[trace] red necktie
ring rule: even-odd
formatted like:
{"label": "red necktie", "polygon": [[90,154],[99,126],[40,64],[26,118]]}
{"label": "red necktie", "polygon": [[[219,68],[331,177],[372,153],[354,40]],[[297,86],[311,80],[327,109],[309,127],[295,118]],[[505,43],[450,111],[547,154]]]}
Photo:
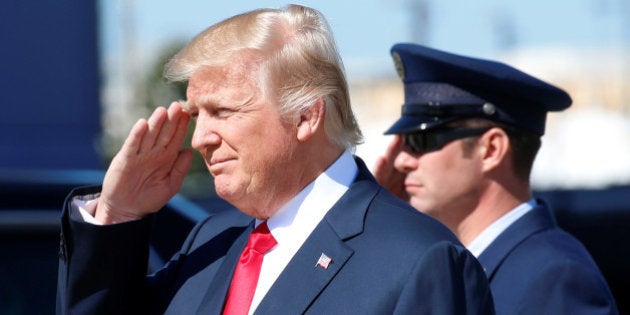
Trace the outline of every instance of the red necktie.
{"label": "red necktie", "polygon": [[234,273],[223,314],[235,315],[240,314],[248,314],[248,313],[256,288],[264,255],[270,249],[277,244],[269,230],[266,221],[258,226],[252,233],[247,244],[240,257]]}

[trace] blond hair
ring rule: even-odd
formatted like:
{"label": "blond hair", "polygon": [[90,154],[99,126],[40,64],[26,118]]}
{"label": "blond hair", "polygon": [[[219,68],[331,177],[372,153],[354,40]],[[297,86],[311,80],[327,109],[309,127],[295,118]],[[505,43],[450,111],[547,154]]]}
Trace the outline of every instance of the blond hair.
{"label": "blond hair", "polygon": [[259,9],[231,17],[206,29],[169,61],[165,69],[165,77],[172,81],[187,81],[195,71],[204,66],[212,66],[225,65],[234,54],[248,52],[260,59],[259,85],[266,99],[276,100],[282,115],[298,114],[306,110],[319,99],[323,99],[326,105],[325,124],[326,133],[330,140],[342,147],[352,149],[362,141],[362,135],[351,108],[347,84],[341,59],[338,53],[331,30],[323,15],[314,9],[297,5],[290,5],[281,9]]}

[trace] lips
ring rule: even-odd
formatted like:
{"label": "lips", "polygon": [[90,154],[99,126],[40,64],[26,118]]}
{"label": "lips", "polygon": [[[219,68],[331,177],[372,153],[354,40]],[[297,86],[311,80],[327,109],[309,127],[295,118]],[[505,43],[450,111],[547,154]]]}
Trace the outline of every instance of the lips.
{"label": "lips", "polygon": [[221,172],[221,171],[225,166],[228,162],[233,161],[236,159],[234,158],[218,158],[212,157],[214,158],[211,158],[208,164],[208,168],[211,174],[214,176]]}
{"label": "lips", "polygon": [[409,182],[406,181],[404,184],[405,188],[407,192],[413,191],[419,189],[423,187],[423,185],[417,183]]}
{"label": "lips", "polygon": [[210,161],[210,165],[212,166],[223,163],[234,159],[232,158],[218,158],[213,157]]}

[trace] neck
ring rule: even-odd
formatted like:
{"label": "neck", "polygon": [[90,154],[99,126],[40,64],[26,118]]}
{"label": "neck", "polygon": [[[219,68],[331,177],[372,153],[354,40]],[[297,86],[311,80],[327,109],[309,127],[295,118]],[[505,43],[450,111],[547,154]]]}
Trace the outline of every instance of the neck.
{"label": "neck", "polygon": [[469,213],[453,230],[456,235],[465,247],[467,246],[477,237],[490,225],[504,215],[518,206],[531,198],[531,193],[527,187],[508,187],[492,181],[480,196],[478,202]]}
{"label": "neck", "polygon": [[[272,216],[283,206],[298,194],[319,176],[339,158],[344,151],[344,149],[330,143],[307,142],[300,145],[295,151],[295,156],[291,157],[291,165],[287,165],[278,176],[285,176],[286,178],[282,189],[269,198],[268,202],[262,210],[254,212],[259,214],[255,216],[259,219],[267,219]],[[260,206],[259,202],[256,206]]]}

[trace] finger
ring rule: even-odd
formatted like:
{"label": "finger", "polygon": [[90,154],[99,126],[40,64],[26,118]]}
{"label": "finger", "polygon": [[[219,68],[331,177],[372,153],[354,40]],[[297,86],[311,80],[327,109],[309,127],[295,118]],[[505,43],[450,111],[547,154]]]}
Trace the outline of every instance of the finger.
{"label": "finger", "polygon": [[385,155],[377,158],[374,169],[375,177],[383,179],[389,172],[393,170],[394,161],[397,156],[401,151],[400,140],[400,136],[396,136],[388,145],[386,149]]}
{"label": "finger", "polygon": [[178,126],[178,123],[182,115],[182,111],[179,105],[174,101],[169,107],[167,111],[167,118],[164,123],[160,131],[156,142],[156,146],[161,148],[166,147],[170,143],[175,132]]}
{"label": "finger", "polygon": [[142,139],[144,135],[148,129],[148,125],[146,119],[139,119],[134,125],[131,130],[124,143],[122,149],[121,147],[121,152],[126,155],[134,155],[138,153],[140,149],[142,143]]}
{"label": "finger", "polygon": [[162,107],[157,107],[154,111],[150,117],[148,121],[148,131],[142,140],[140,151],[144,151],[152,149],[154,146],[163,124],[166,119],[168,115],[166,109]]}
{"label": "finger", "polygon": [[406,195],[404,183],[405,178],[405,174],[398,171],[393,168],[386,176],[381,184],[384,187],[393,194],[399,198],[404,200]]}
{"label": "finger", "polygon": [[378,157],[376,161],[374,169],[374,176],[378,182],[382,185],[386,176],[387,171],[388,173],[387,166],[388,163],[385,157]]}
{"label": "finger", "polygon": [[184,179],[190,168],[193,156],[191,150],[187,149],[185,150],[181,150],[179,153],[171,171],[170,184],[171,189],[174,194],[179,191]]}
{"label": "finger", "polygon": [[385,157],[389,162],[393,164],[393,162],[397,155],[401,152],[402,148],[402,138],[400,135],[396,135],[392,141],[391,141],[386,150]]}
{"label": "finger", "polygon": [[184,143],[188,129],[188,126],[190,121],[190,117],[187,113],[181,112],[179,116],[179,120],[177,121],[177,125],[168,145],[167,149],[172,150],[181,148]]}

